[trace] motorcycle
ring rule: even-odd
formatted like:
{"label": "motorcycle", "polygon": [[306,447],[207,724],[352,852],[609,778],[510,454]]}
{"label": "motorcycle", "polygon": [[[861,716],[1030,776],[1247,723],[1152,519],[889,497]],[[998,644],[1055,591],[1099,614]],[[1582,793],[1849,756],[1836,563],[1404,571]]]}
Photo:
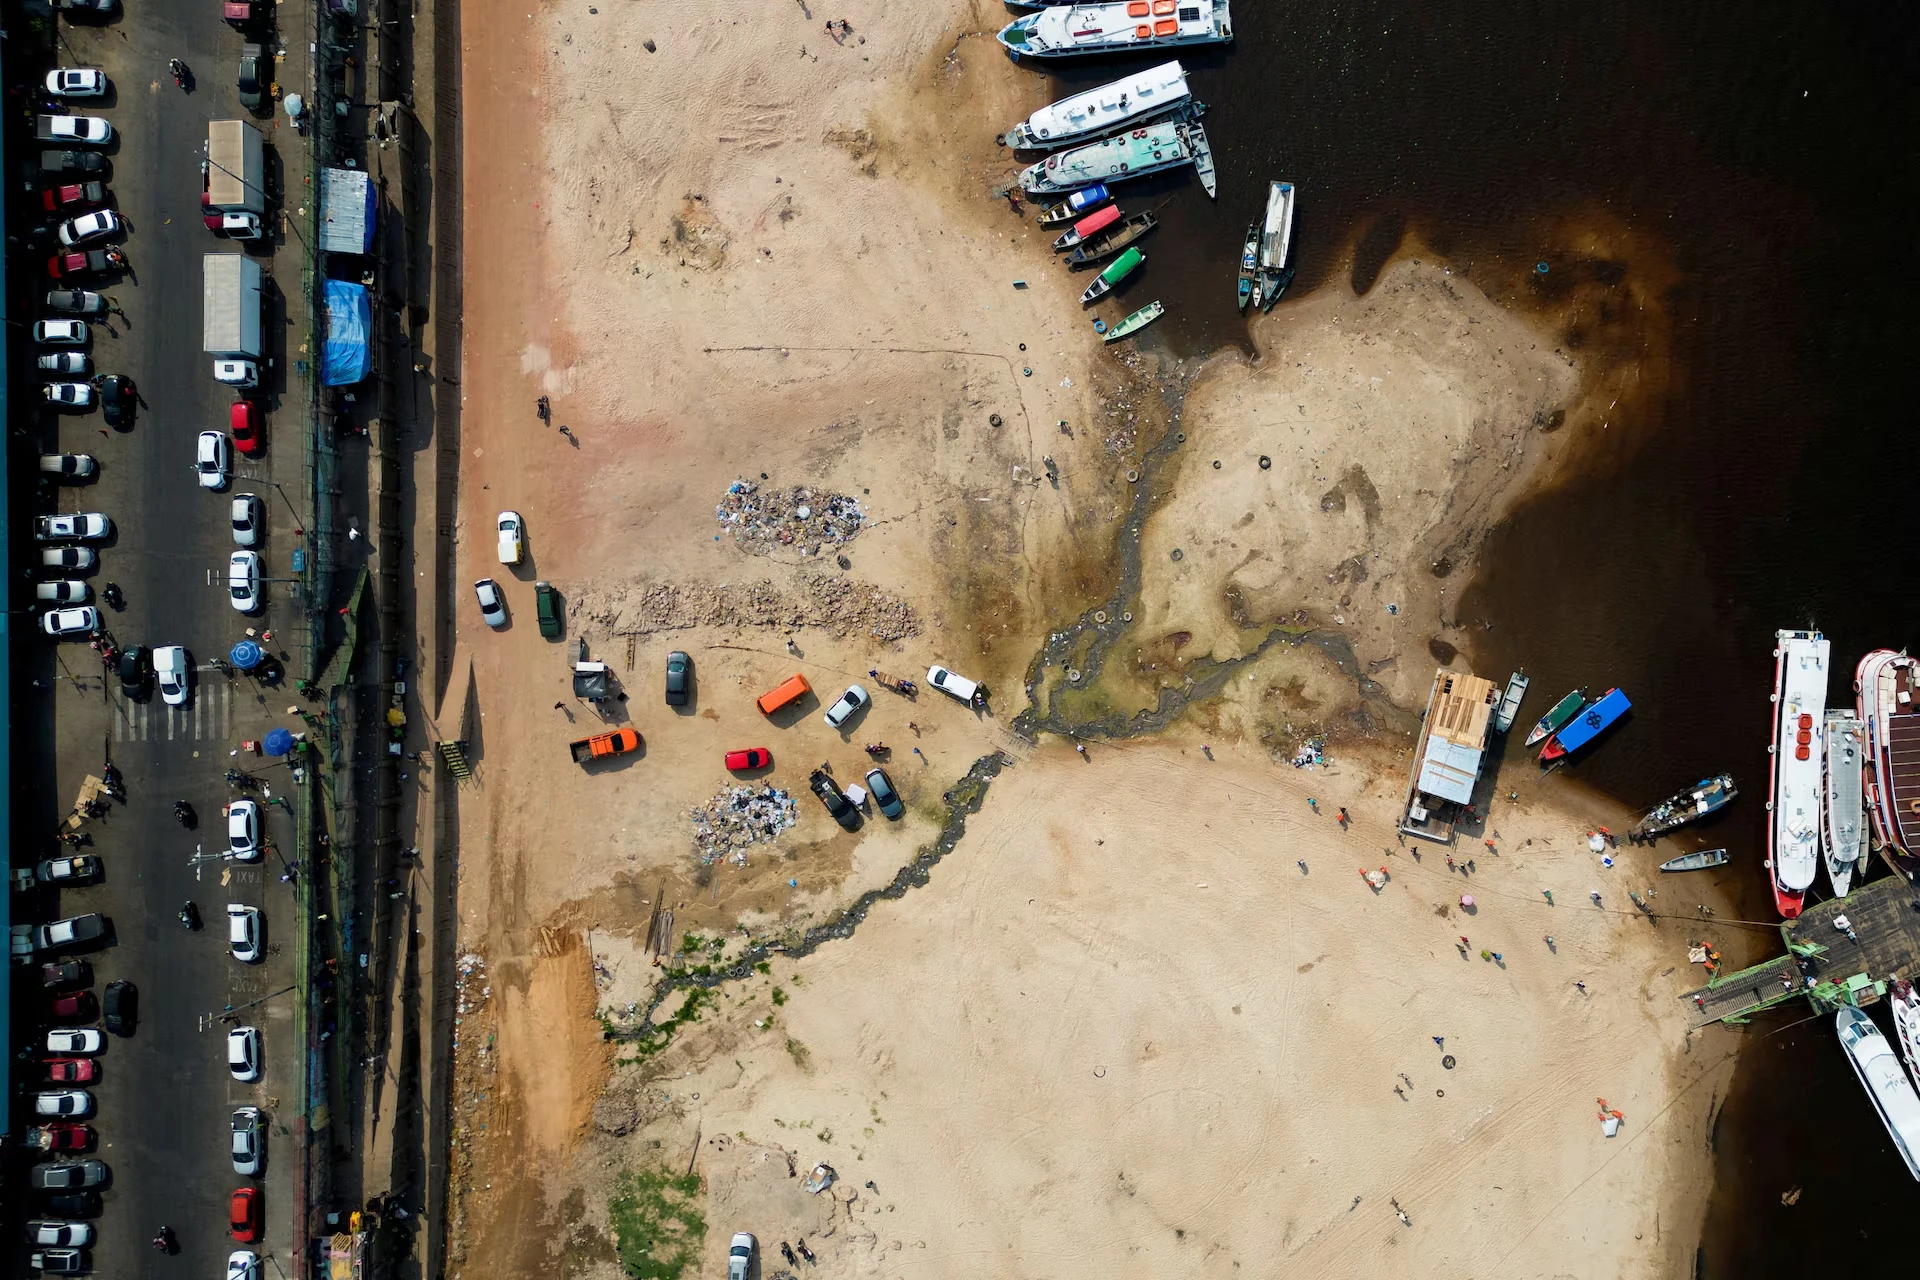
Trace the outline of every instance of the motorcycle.
{"label": "motorcycle", "polygon": [[185,89],[190,72],[187,66],[182,60],[176,58],[169,61],[168,67],[177,87]]}
{"label": "motorcycle", "polygon": [[177,917],[184,926],[190,931],[198,931],[201,927],[201,920],[196,904],[191,901],[186,901],[177,913]]}
{"label": "motorcycle", "polygon": [[197,816],[192,806],[184,801],[175,801],[173,808],[174,815],[184,828],[191,829],[197,825]]}
{"label": "motorcycle", "polygon": [[102,592],[102,599],[110,607],[116,610],[122,610],[125,606],[125,601],[120,586],[116,583],[110,582],[104,585]]}
{"label": "motorcycle", "polygon": [[251,774],[233,769],[227,769],[224,779],[231,785],[247,790],[257,789],[261,785],[259,780]]}
{"label": "motorcycle", "polygon": [[174,1251],[176,1244],[175,1233],[171,1227],[163,1225],[152,1239],[152,1246],[156,1249],[169,1254]]}

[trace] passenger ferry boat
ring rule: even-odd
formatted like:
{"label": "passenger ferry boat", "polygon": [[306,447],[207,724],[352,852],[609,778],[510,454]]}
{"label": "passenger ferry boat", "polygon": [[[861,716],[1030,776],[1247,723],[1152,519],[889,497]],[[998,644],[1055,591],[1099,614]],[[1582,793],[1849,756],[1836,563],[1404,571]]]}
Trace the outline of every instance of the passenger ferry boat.
{"label": "passenger ferry boat", "polygon": [[1202,125],[1174,120],[1163,120],[1047,157],[1021,172],[1019,181],[1026,191],[1035,195],[1061,193],[1096,184],[1109,184],[1192,163],[1210,197],[1217,191],[1212,152]]}
{"label": "passenger ferry boat", "polygon": [[1914,703],[1920,691],[1920,664],[1907,654],[1879,648],[1862,657],[1855,671],[1856,715],[1867,725],[1868,811],[1873,832],[1886,852],[1905,858],[1920,857],[1920,710]]}
{"label": "passenger ferry boat", "polygon": [[1864,807],[1865,724],[1846,709],[1828,709],[1825,713],[1825,776],[1823,816],[1824,854],[1828,872],[1836,897],[1846,897],[1854,874],[1865,875],[1867,850]]}
{"label": "passenger ferry boat", "polygon": [[1901,1070],[1899,1061],[1869,1014],[1848,1004],[1836,1012],[1835,1023],[1842,1047],[1894,1143],[1895,1148],[1916,1180],[1920,1180],[1920,1096]]}
{"label": "passenger ferry boat", "polygon": [[1109,2],[1054,5],[1015,20],[998,33],[997,39],[1016,61],[1022,58],[1055,58],[1120,53],[1229,42],[1233,37],[1228,0],[1113,0]]}
{"label": "passenger ferry boat", "polygon": [[1122,80],[1060,100],[1040,109],[1002,135],[1006,145],[1016,149],[1041,149],[1094,137],[1169,111],[1191,98],[1182,64],[1176,59]]}
{"label": "passenger ferry boat", "polygon": [[1770,778],[1768,808],[1768,866],[1778,909],[1785,919],[1796,918],[1802,911],[1805,893],[1815,878],[1819,865],[1820,828],[1823,810],[1823,724],[1830,649],[1829,642],[1817,631],[1777,631],[1773,739],[1770,748]]}

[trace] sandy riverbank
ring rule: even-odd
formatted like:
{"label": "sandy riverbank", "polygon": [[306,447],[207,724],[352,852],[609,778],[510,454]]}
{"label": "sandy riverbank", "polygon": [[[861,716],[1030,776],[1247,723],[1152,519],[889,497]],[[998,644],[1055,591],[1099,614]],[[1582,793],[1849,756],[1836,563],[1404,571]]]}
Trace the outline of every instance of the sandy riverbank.
{"label": "sandy riverbank", "polygon": [[[1668,1185],[1697,1177],[1709,1085],[1695,1088],[1668,994],[1678,941],[1602,912],[1546,908],[1540,887],[1585,896],[1570,796],[1531,788],[1477,877],[1497,901],[1468,927],[1439,917],[1459,886],[1384,844],[1401,780],[1395,744],[1341,749],[1337,778],[1276,767],[1296,734],[1360,703],[1353,675],[1305,650],[1264,658],[1233,691],[1191,709],[1219,759],[1202,757],[1190,727],[1079,759],[1049,738],[1037,752],[1007,733],[1026,667],[1048,632],[1106,600],[1136,492],[1125,476],[1166,419],[1152,347],[1122,362],[1090,341],[1070,281],[994,193],[1017,167],[991,136],[1045,97],[983,37],[999,8],[856,4],[830,14],[726,1],[631,10],[481,8],[465,25],[466,262],[461,573],[501,579],[516,621],[490,634],[463,601],[461,633],[474,654],[476,785],[462,794],[461,948],[476,957],[460,1036],[453,1269],[534,1275],[556,1259],[614,1275],[613,1171],[697,1159],[710,1270],[732,1229],[809,1232],[858,1274],[1015,1273],[1101,1238],[1108,1271],[1212,1274],[1288,1256],[1312,1272],[1540,1273],[1604,1260],[1609,1275],[1669,1275],[1699,1217]],[[1365,298],[1303,298],[1262,321],[1263,367],[1206,369],[1187,391],[1187,445],[1144,529],[1138,650],[1230,661],[1253,629],[1305,609],[1376,667],[1378,727],[1417,705],[1450,622],[1431,556],[1473,542],[1524,489],[1534,457],[1573,440],[1586,385],[1540,333],[1429,265],[1394,267]],[[887,880],[938,833],[952,783],[991,750],[1018,758],[929,886],[878,907],[856,936],[720,996],[713,1013],[647,1066],[621,1068],[601,1032],[647,995],[646,925],[664,903],[682,932],[779,934]],[[797,668],[826,700],[874,667],[917,676],[943,660],[995,688],[994,714],[888,696],[842,734],[808,713],[769,724],[750,700]],[[858,498],[867,527],[821,555],[743,551],[713,514],[734,479]],[[723,751],[771,745],[770,782],[797,793],[799,823],[773,842],[703,865],[686,814],[726,784]],[[566,662],[580,638],[620,676],[645,755],[589,774],[564,753],[598,718],[568,697]],[[804,789],[813,764],[856,777],[867,741],[888,741],[907,816],[842,835]],[[1163,675],[1143,660],[1069,707],[1069,719],[1150,700]],[[839,1200],[800,1198],[781,1151],[834,1160],[846,1178]],[[492,517],[504,507],[527,518],[532,561],[512,572],[493,562]],[[683,713],[660,705],[660,665],[673,648],[694,654],[699,696]],[[533,624],[533,579],[554,581],[570,604],[567,644],[542,641]],[[1627,1139],[1603,1145],[1590,1111],[1595,1092],[1630,1111]],[[1461,958],[1448,941],[1462,931],[1505,954],[1505,967]],[[1396,876],[1377,898],[1353,875],[1362,851]],[[1353,807],[1353,833],[1311,816],[1304,796]],[[765,585],[791,606],[776,622],[740,601]],[[1445,1034],[1463,1066],[1443,1077],[1428,1034]],[[1397,1194],[1415,1221],[1404,1228],[1381,1208]]]}

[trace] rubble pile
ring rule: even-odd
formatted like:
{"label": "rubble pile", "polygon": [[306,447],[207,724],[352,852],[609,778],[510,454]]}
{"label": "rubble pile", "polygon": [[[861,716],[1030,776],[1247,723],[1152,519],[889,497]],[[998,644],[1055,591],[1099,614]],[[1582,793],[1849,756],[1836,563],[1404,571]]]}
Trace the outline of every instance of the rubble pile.
{"label": "rubble pile", "polygon": [[762,490],[758,484],[743,479],[732,482],[715,512],[722,529],[731,531],[736,544],[752,554],[765,555],[789,547],[802,556],[818,556],[824,548],[838,547],[851,541],[864,525],[864,515],[858,498],[802,487]]}
{"label": "rubble pile", "polygon": [[636,582],[623,584],[566,586],[570,613],[580,623],[614,635],[641,634],[703,626],[734,628],[773,628],[789,635],[809,626],[825,629],[836,636],[864,634],[889,643],[919,634],[921,623],[913,606],[885,591],[836,574],[819,573],[801,578],[792,589],[766,581],[734,584]]}
{"label": "rubble pile", "polygon": [[704,806],[691,812],[699,861],[707,866],[727,859],[744,866],[747,847],[756,842],[771,841],[796,822],[796,804],[791,793],[771,785],[726,787]]}

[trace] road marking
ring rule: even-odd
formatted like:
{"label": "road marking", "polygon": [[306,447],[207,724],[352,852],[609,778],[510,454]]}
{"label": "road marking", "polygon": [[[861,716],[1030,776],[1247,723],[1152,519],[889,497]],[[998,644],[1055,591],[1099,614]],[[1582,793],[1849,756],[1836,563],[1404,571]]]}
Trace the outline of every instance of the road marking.
{"label": "road marking", "polygon": [[193,739],[199,739],[204,737],[207,706],[209,699],[208,693],[203,692],[201,697],[196,698],[193,709]]}
{"label": "road marking", "polygon": [[169,707],[167,717],[167,741],[174,741],[180,710],[176,707]]}

